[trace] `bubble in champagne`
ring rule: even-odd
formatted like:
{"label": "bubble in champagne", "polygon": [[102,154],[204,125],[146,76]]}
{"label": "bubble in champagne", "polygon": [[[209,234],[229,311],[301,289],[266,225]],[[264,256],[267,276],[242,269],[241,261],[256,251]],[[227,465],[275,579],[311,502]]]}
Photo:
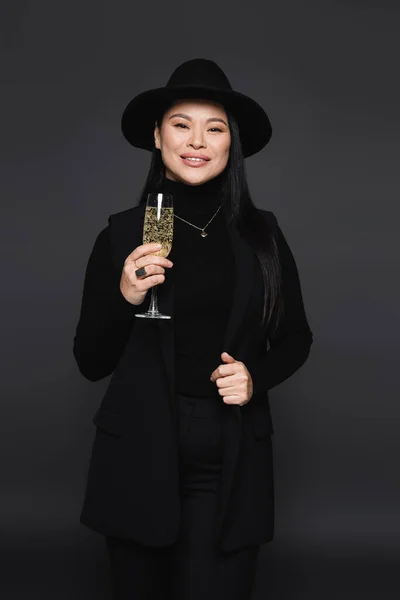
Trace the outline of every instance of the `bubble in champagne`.
{"label": "bubble in champagne", "polygon": [[172,247],[173,233],[173,208],[161,208],[159,214],[159,219],[157,219],[158,207],[146,207],[145,213],[143,233],[143,243],[161,243],[163,248],[154,254],[165,257],[169,256]]}

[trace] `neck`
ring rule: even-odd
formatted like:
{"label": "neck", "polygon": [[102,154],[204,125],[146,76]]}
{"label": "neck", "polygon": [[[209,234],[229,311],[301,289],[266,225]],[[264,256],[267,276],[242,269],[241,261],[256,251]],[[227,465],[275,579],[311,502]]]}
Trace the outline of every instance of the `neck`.
{"label": "neck", "polygon": [[165,193],[169,193],[173,196],[174,208],[179,215],[199,214],[208,215],[211,217],[221,203],[221,196],[220,192],[221,184],[221,177],[220,175],[202,184],[195,186],[190,185],[179,181],[175,181],[164,177],[161,188]]}

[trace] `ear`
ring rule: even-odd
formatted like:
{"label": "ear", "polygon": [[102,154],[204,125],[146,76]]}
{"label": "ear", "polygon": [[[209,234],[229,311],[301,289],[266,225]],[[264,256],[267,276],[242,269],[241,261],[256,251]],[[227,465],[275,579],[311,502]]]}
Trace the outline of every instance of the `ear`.
{"label": "ear", "polygon": [[161,149],[160,144],[160,130],[157,124],[155,124],[154,132],[155,146],[156,148],[160,150]]}

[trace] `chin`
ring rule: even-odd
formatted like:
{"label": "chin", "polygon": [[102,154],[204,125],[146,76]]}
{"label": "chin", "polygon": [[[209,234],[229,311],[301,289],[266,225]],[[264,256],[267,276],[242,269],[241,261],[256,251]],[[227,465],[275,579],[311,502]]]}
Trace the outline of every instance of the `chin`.
{"label": "chin", "polygon": [[189,172],[185,171],[175,172],[171,172],[170,177],[172,177],[176,180],[180,181],[188,185],[200,185],[212,179],[218,175],[213,173],[199,173],[200,169],[192,169],[188,168]]}
{"label": "chin", "polygon": [[193,177],[193,176],[185,178],[185,182],[189,185],[200,185],[207,182],[208,181],[213,177],[211,176],[206,176],[204,175],[200,177]]}

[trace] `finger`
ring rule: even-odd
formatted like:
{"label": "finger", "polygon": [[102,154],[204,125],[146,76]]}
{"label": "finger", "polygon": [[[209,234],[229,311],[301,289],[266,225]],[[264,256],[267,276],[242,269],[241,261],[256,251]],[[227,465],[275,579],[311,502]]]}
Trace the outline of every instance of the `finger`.
{"label": "finger", "polygon": [[152,254],[141,257],[134,261],[137,268],[143,267],[147,267],[147,265],[153,264],[161,266],[165,268],[170,268],[174,264],[170,260],[166,258],[161,256],[157,256]]}
{"label": "finger", "polygon": [[221,355],[221,359],[226,362],[228,363],[232,363],[236,361],[235,360],[229,353],[225,352],[224,351]]}
{"label": "finger", "polygon": [[[149,276],[159,274],[165,274],[165,269],[162,267],[157,265],[151,264],[150,265],[143,267],[138,267],[136,270],[133,266],[134,272],[134,274],[136,278],[142,279]],[[145,272],[141,274],[141,269],[144,269]]]}
{"label": "finger", "polygon": [[230,396],[226,396],[223,398],[223,402],[226,404],[239,405],[243,403],[242,399],[239,396],[235,395],[228,395]]}
{"label": "finger", "polygon": [[233,375],[240,371],[240,367],[241,366],[236,363],[231,363],[227,364],[221,365],[213,372],[214,380],[215,380],[221,377],[225,377]]}
{"label": "finger", "polygon": [[134,262],[140,258],[146,255],[157,252],[161,249],[162,245],[155,243],[147,243],[149,244],[144,244],[137,247],[133,250],[131,254],[128,255],[125,262]]}
{"label": "finger", "polygon": [[145,291],[154,286],[164,282],[165,278],[166,277],[162,274],[158,275],[154,275],[147,277],[143,279],[138,279],[137,282],[136,286],[139,291]]}
{"label": "finger", "polygon": [[231,386],[223,387],[218,388],[218,393],[222,396],[236,395],[238,396],[245,392],[245,389],[241,390],[236,387],[238,386],[232,385]]}
{"label": "finger", "polygon": [[228,376],[218,378],[217,377],[216,382],[217,387],[222,388],[227,388],[233,386],[241,386],[246,387],[247,381],[245,378],[238,377],[237,374],[236,374]]}
{"label": "finger", "polygon": [[218,379],[218,378],[222,377],[221,373],[220,372],[220,367],[216,368],[211,375],[210,379],[212,382],[216,382]]}

